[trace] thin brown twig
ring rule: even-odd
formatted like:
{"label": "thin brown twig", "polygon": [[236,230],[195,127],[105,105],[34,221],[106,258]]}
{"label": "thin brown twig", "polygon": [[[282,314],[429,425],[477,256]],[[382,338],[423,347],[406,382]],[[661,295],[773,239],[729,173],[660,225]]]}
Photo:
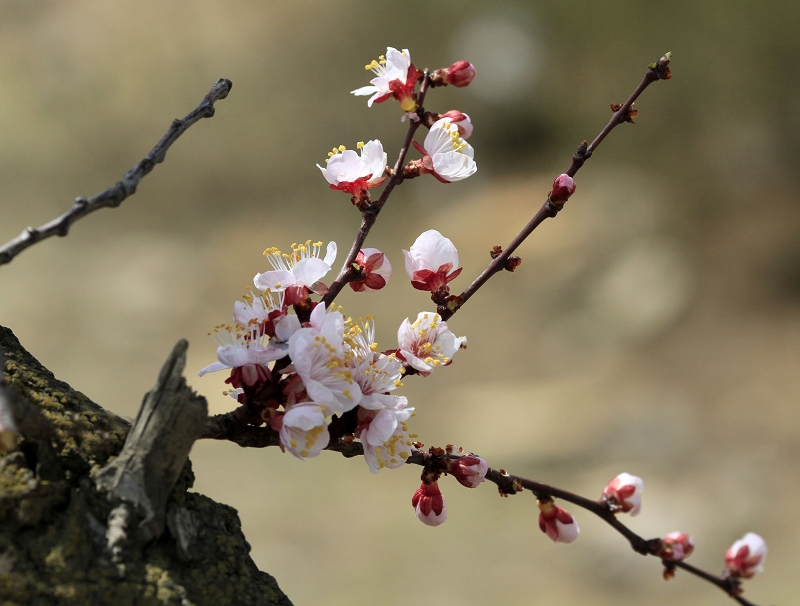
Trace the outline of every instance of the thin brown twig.
{"label": "thin brown twig", "polygon": [[[486,475],[486,479],[498,486],[500,493],[504,495],[516,494],[522,489],[532,492],[538,499],[559,498],[584,509],[598,516],[628,540],[633,550],[643,555],[652,555],[660,558],[661,539],[646,539],[636,534],[621,522],[604,500],[593,500],[566,490],[490,468]],[[737,593],[740,589],[737,579],[729,576],[718,576],[681,561],[674,562],[661,560],[666,568],[680,568],[718,587],[742,606],[757,606]],[[359,442],[347,442],[340,440],[332,441],[326,449],[340,453],[347,458],[363,455],[363,445]],[[423,466],[430,465],[432,455],[417,448],[412,448],[412,453],[405,463]],[[459,459],[462,455],[446,454],[441,456],[452,460]]]}
{"label": "thin brown twig", "polygon": [[[362,212],[361,225],[342,268],[326,294],[321,300],[328,307],[353,275],[352,266],[380,212],[393,190],[403,179],[403,173],[402,168],[411,145],[414,135],[422,122],[421,120],[411,120],[396,162],[388,181],[378,200]],[[418,116],[424,115],[423,104],[430,81],[426,68],[417,98]]]}
{"label": "thin brown twig", "polygon": [[78,197],[70,209],[55,219],[38,227],[28,227],[17,237],[0,247],[0,265],[8,263],[26,248],[52,236],[66,236],[73,223],[98,209],[119,206],[125,199],[134,194],[140,181],[153,170],[156,164],[163,162],[168,149],[186,130],[201,119],[212,117],[215,113],[214,102],[226,98],[232,87],[232,81],[225,79],[220,79],[215,83],[199,105],[184,118],[174,120],[165,134],[147,155],[118,182],[113,186],[90,198]]}
{"label": "thin brown twig", "polygon": [[[555,217],[564,205],[553,203],[549,197],[535,215],[508,245],[464,291],[456,298],[457,304],[446,307],[441,305],[438,311],[444,320],[448,320],[494,275],[504,269],[509,258],[522,243],[545,219]],[[624,121],[630,107],[646,88],[655,81],[671,77],[668,67],[671,54],[667,53],[660,61],[650,66],[641,82],[621,107],[613,113],[611,119],[590,144],[584,141],[573,156],[572,162],[566,174],[573,177],[600,144],[615,127]]]}

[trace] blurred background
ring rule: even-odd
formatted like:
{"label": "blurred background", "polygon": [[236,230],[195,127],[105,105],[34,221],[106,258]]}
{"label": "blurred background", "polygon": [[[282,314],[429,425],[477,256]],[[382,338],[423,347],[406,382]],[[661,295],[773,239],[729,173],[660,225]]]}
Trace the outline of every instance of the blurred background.
{"label": "blurred background", "polygon": [[[426,379],[407,380],[404,391],[418,411],[411,425],[425,445],[459,444],[507,470],[592,496],[622,470],[646,479],[643,513],[630,526],[648,538],[681,529],[696,538],[692,564],[721,571],[725,549],[748,530],[763,534],[770,548],[766,573],[747,583],[746,595],[760,605],[795,602],[798,585],[800,422],[800,171],[800,81],[793,72],[800,47],[800,5],[796,2],[593,2],[584,0],[389,2],[299,0],[210,2],[5,0],[0,9],[0,242],[58,215],[78,196],[91,196],[118,181],[159,140],[171,121],[195,107],[218,77],[230,78],[235,86],[214,117],[191,127],[121,208],[101,211],[75,224],[68,238],[41,243],[0,269],[0,320],[55,374],[117,414],[132,418],[176,339],[190,339],[189,380],[217,413],[232,409],[220,374],[197,378],[193,372],[216,360],[209,329],[230,319],[232,305],[256,273],[268,269],[261,251],[305,240],[334,240],[346,252],[359,222],[346,194],[329,190],[316,167],[331,147],[380,137],[393,163],[405,131],[395,102],[372,107],[347,92],[369,83],[363,67],[390,46],[409,49],[416,66],[436,68],[467,58],[479,73],[472,87],[431,91],[425,107],[440,112],[456,108],[472,116],[478,174],[448,187],[426,177],[398,187],[366,244],[386,250],[396,275],[380,293],[357,295],[348,289],[337,300],[350,316],[377,315],[380,348],[394,347],[398,324],[432,303],[407,283],[401,254],[423,230],[436,228],[456,243],[464,268],[457,290],[484,269],[492,245],[505,245],[540,205],[582,138],[591,140],[644,75],[646,65],[672,49],[674,79],[654,84],[639,101],[637,124],[618,128],[577,176],[578,191],[557,219],[546,222],[520,250],[522,267],[494,278],[449,324],[470,342],[451,367]],[[573,545],[553,544],[538,530],[536,501],[528,494],[501,500],[491,485],[469,491],[446,477],[442,482],[450,520],[434,530],[416,521],[410,503],[421,470],[408,467],[372,476],[363,462],[328,453],[305,463],[277,450],[244,450],[232,444],[203,442],[192,450],[197,490],[238,509],[258,567],[275,575],[295,604],[495,604],[730,604],[719,590],[682,572],[665,584],[657,560],[638,557],[609,527],[577,510],[582,535]]]}

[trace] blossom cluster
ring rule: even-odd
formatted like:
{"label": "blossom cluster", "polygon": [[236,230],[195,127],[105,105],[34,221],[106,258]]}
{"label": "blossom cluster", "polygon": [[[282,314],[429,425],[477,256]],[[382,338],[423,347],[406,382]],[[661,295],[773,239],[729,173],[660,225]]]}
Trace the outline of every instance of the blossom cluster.
{"label": "blossom cluster", "polygon": [[[345,317],[341,311],[311,300],[312,295],[328,292],[322,280],[330,270],[337,253],[336,243],[329,243],[323,256],[322,242],[293,245],[290,255],[273,248],[264,251],[273,269],[254,276],[255,289],[233,305],[233,324],[216,327],[211,334],[217,343],[217,362],[200,371],[200,375],[219,370],[229,370],[230,394],[252,411],[256,425],[267,425],[278,433],[281,447],[302,459],[316,457],[330,443],[329,418],[349,414],[355,428],[351,435],[363,443],[365,459],[371,471],[398,467],[407,461],[414,435],[409,433],[407,422],[414,412],[406,397],[392,393],[401,386],[403,374],[411,367],[422,376],[450,363],[453,355],[464,345],[464,339],[455,336],[436,312],[420,312],[415,322],[405,319],[398,329],[398,347],[381,353],[378,348],[372,316],[356,321]],[[392,269],[379,250],[362,250],[365,268],[372,267],[363,282],[378,287],[373,275],[387,280]]]}

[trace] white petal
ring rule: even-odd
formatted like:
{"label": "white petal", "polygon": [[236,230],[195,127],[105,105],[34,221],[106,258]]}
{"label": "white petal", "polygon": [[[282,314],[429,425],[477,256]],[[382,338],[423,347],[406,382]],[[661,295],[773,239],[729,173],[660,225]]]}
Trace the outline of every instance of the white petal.
{"label": "white petal", "polygon": [[301,328],[300,320],[294,315],[284,315],[275,324],[275,331],[277,338],[286,343],[294,333]]}
{"label": "white petal", "polygon": [[299,260],[292,269],[292,273],[297,284],[309,287],[322,278],[330,271],[331,265],[322,260],[314,257]]}
{"label": "white petal", "polygon": [[220,362],[215,362],[198,372],[198,376],[202,376],[208,373],[231,368],[231,367],[224,364]]}
{"label": "white petal", "polygon": [[370,423],[364,441],[374,446],[379,446],[387,442],[394,432],[397,427],[398,423],[396,416],[391,410],[381,410]]}
{"label": "white petal", "polygon": [[365,96],[370,95],[374,93],[379,92],[379,90],[376,86],[368,85],[370,86],[365,86],[352,91],[351,90],[351,94],[358,96]]}
{"label": "white petal", "polygon": [[352,150],[346,150],[333,156],[327,162],[326,178],[330,183],[335,185],[341,182],[351,182],[356,180],[359,176],[359,170],[361,162],[358,154]]}
{"label": "white petal", "polygon": [[258,274],[254,278],[254,285],[261,290],[271,290],[276,292],[280,292],[291,286],[295,285],[297,281],[292,272],[285,270],[273,270]]}
{"label": "white petal", "polygon": [[335,242],[331,241],[327,247],[326,255],[324,261],[330,268],[335,261],[337,254],[337,246]]}

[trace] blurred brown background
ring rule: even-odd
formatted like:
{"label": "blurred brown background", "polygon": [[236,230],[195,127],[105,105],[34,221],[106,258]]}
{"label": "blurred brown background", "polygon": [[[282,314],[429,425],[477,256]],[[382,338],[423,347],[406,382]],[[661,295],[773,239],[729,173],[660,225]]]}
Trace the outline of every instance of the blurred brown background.
{"label": "blurred brown background", "polygon": [[[647,64],[672,49],[675,78],[644,93],[636,125],[617,129],[578,176],[577,195],[520,250],[524,263],[516,273],[497,276],[450,324],[470,341],[453,366],[425,380],[407,380],[404,392],[419,410],[412,426],[426,444],[456,443],[485,456],[493,465],[594,496],[621,470],[640,475],[647,483],[642,515],[630,524],[647,537],[682,529],[696,538],[695,564],[720,571],[724,549],[748,530],[762,533],[771,548],[765,574],[747,584],[747,596],[762,605],[795,603],[798,585],[800,422],[800,213],[798,209],[800,4],[796,2],[605,2],[550,0],[531,2],[199,1],[4,1],[0,9],[0,242],[65,210],[75,196],[94,194],[117,181],[160,138],[172,118],[187,114],[220,76],[235,83],[214,117],[193,127],[120,209],[102,211],[76,224],[68,238],[41,243],[0,269],[0,319],[54,373],[119,415],[132,417],[176,339],[190,339],[190,368],[197,371],[215,359],[208,329],[228,319],[235,299],[265,265],[262,249],[307,239],[335,241],[346,251],[359,221],[345,194],[330,191],[314,166],[332,146],[379,137],[393,158],[405,131],[393,102],[367,109],[365,100],[347,93],[369,81],[363,66],[390,46],[408,47],[417,66],[441,67],[461,58],[474,62],[479,76],[469,89],[432,91],[428,109],[462,109],[474,118],[477,175],[447,187],[427,177],[398,188],[367,243],[388,252],[396,276],[381,293],[339,297],[347,314],[377,314],[380,345],[391,348],[400,320],[432,305],[405,280],[401,253],[423,229],[438,228],[460,248],[464,273],[454,286],[463,287],[485,266],[491,245],[506,244],[541,202],[582,138],[592,138],[639,81]],[[656,561],[639,557],[610,528],[578,511],[582,534],[574,545],[554,545],[537,529],[535,499],[524,495],[502,501],[490,485],[471,491],[443,479],[451,519],[435,530],[418,523],[410,505],[420,469],[405,468],[372,476],[363,462],[328,453],[304,463],[277,451],[244,450],[225,443],[199,443],[192,453],[199,490],[238,509],[257,564],[274,575],[297,606],[315,604],[653,604],[728,604],[721,591],[685,574],[665,584]],[[220,375],[189,379],[218,412],[231,408]]]}

